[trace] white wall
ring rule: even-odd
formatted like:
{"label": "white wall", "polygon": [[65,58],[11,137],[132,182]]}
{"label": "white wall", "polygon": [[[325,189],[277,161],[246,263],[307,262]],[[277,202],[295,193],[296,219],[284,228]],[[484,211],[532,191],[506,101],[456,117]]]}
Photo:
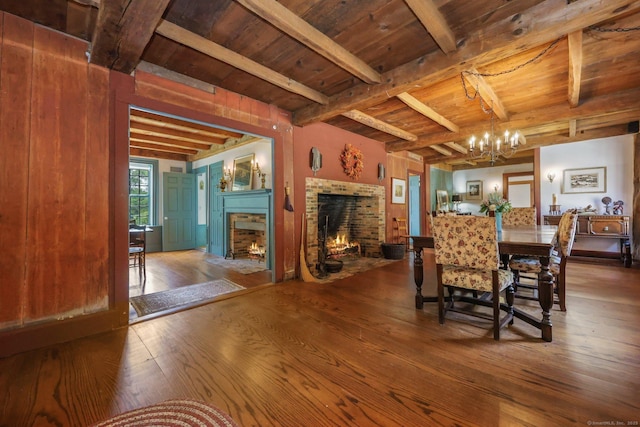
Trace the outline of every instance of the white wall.
{"label": "white wall", "polygon": [[[546,147],[542,147],[540,155],[541,199],[543,208],[547,208],[552,201],[552,195],[555,193],[562,212],[574,208],[583,208],[589,205],[597,209],[598,214],[605,214],[604,206],[600,199],[608,195],[613,201],[622,200],[624,204],[624,214],[632,217],[633,185],[633,165],[634,161],[633,144],[633,135],[621,136]],[[570,194],[562,193],[563,177],[563,171],[567,169],[602,167],[606,167],[606,189],[604,193],[590,193]],[[593,239],[588,241],[577,239],[574,248],[601,251],[615,252],[619,250],[619,245],[617,241],[605,241]],[[557,176],[551,184],[546,177],[548,172],[554,172]]]}
{"label": "white wall", "polygon": [[[608,195],[613,201],[620,200],[624,202],[624,214],[632,217],[633,183],[633,134],[615,137],[543,147],[540,150],[540,168],[537,172],[540,177],[540,191],[541,197],[540,208],[543,214],[548,214],[549,205],[552,204],[552,197],[555,192],[562,212],[574,208],[583,208],[589,205],[597,209],[600,214],[604,214],[604,207],[600,199]],[[602,193],[565,194],[561,192],[563,171],[567,169],[588,168],[606,166],[606,191]],[[533,164],[526,164],[502,167],[498,166],[490,168],[475,169],[453,172],[454,192],[465,194],[467,180],[483,180],[483,197],[492,191],[495,184],[502,186],[502,174],[508,172],[533,171]],[[588,243],[588,249],[599,251],[618,251],[617,241],[609,242],[592,239]],[[460,207],[462,211],[471,211],[473,215],[478,213],[480,201],[463,201]],[[578,249],[586,249],[587,244],[579,240],[574,247]],[[546,177],[548,172],[554,172],[556,176],[552,184]]]}
{"label": "white wall", "polygon": [[[598,213],[604,214],[604,206],[600,200],[607,195],[614,201],[623,200],[625,204],[624,213],[631,216],[631,206],[633,194],[633,134],[616,137],[599,139],[582,142],[542,147],[540,153],[541,200],[543,209],[552,203],[552,194],[557,194],[557,203],[561,205],[561,211],[574,208],[583,208],[590,205],[598,209]],[[563,183],[563,171],[567,169],[602,167],[606,167],[606,189],[604,193],[591,193],[565,194],[561,191]],[[557,176],[551,184],[546,177],[548,172],[554,172]]]}
{"label": "white wall", "polygon": [[483,199],[486,199],[489,193],[494,192],[494,187],[498,184],[498,192],[502,194],[503,173],[528,172],[533,172],[533,164],[529,163],[516,165],[500,166],[499,163],[493,167],[466,170],[453,172],[453,184],[454,194],[459,194],[463,195],[463,200],[460,206],[460,211],[468,211],[475,215],[479,213],[481,201],[469,201],[465,199],[467,181],[477,180],[481,180],[483,184]]}
{"label": "white wall", "polygon": [[[272,147],[270,138],[261,140],[237,147],[201,160],[197,160],[193,162],[193,169],[195,169],[215,163],[220,161],[224,161],[224,168],[233,170],[234,163],[234,159],[240,157],[250,154],[255,154],[255,160],[259,165],[262,172],[266,174],[265,188],[272,188],[273,167],[272,166]],[[257,189],[261,188],[261,183],[256,173],[253,180],[252,188]]]}
{"label": "white wall", "polygon": [[[233,162],[235,158],[254,153],[255,159],[259,164],[262,172],[266,174],[265,188],[272,188],[272,151],[270,139],[265,139],[247,144],[201,160],[194,161],[192,165],[192,170],[220,161],[224,161],[224,167],[233,169]],[[158,159],[158,225],[163,225],[163,172],[171,172],[171,167],[181,168],[183,173],[187,173],[187,163],[184,161]],[[252,188],[257,189],[261,187],[261,183],[256,174],[254,177]],[[141,156],[138,158],[146,158]]]}

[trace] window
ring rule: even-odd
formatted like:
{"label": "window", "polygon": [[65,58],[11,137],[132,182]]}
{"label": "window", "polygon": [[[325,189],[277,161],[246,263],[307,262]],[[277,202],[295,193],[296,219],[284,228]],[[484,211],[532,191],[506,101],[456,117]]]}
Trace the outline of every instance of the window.
{"label": "window", "polygon": [[129,215],[130,221],[135,221],[135,224],[142,225],[151,225],[156,223],[155,213],[156,189],[157,161],[151,161],[137,160],[130,162],[129,175]]}

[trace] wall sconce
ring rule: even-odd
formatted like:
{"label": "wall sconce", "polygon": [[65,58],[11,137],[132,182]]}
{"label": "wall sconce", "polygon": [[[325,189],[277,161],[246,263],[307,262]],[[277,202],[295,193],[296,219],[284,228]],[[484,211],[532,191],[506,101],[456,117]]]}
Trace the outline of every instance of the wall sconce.
{"label": "wall sconce", "polygon": [[499,188],[499,184],[495,184],[494,187],[494,191],[497,193],[500,187]]}
{"label": "wall sconce", "polygon": [[383,164],[379,162],[378,167],[378,180],[381,182],[385,177],[385,168]]}
{"label": "wall sconce", "polygon": [[556,175],[554,172],[548,172],[546,176],[550,183],[552,183]]}
{"label": "wall sconce", "polygon": [[310,167],[313,172],[314,177],[315,176],[317,171],[321,169],[322,165],[322,156],[318,148],[314,147],[313,146],[310,152]]}
{"label": "wall sconce", "polygon": [[221,178],[220,179],[219,183],[218,188],[220,188],[221,192],[225,192],[225,190],[228,184],[230,184],[230,183],[232,179],[231,170],[230,168],[224,169],[223,167],[223,173]]}
{"label": "wall sconce", "polygon": [[261,189],[265,189],[266,175],[266,173],[263,173],[261,170],[258,162],[254,162],[256,163],[252,166],[252,170],[257,173],[258,176],[261,180]]}

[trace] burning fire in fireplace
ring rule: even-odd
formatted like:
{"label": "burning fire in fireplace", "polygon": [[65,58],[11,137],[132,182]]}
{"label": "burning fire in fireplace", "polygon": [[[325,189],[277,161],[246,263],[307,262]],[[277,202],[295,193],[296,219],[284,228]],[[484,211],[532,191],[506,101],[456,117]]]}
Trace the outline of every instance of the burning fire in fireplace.
{"label": "burning fire in fireplace", "polygon": [[347,255],[360,255],[360,244],[357,242],[349,242],[344,234],[338,234],[335,239],[329,238],[327,243],[327,247],[328,255],[336,257]]}
{"label": "burning fire in fireplace", "polygon": [[251,258],[256,258],[259,260],[264,259],[266,251],[265,247],[258,245],[256,242],[252,242],[248,250],[249,256]]}

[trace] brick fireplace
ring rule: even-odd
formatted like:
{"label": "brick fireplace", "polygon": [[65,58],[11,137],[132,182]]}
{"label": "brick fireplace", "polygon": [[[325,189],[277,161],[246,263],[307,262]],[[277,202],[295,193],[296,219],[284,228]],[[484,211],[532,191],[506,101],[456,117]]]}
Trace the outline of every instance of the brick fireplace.
{"label": "brick fireplace", "polygon": [[306,194],[307,236],[307,262],[314,264],[318,261],[318,234],[324,230],[325,222],[329,222],[328,239],[334,239],[338,233],[346,235],[351,240],[357,240],[361,248],[363,255],[371,257],[381,257],[380,243],[384,242],[385,200],[385,193],[384,186],[349,182],[326,180],[308,177],[305,184]]}
{"label": "brick fireplace", "polygon": [[229,249],[235,258],[245,258],[250,257],[249,251],[252,246],[265,249],[267,244],[266,237],[266,232],[267,228],[266,219],[266,215],[262,214],[244,213],[235,213],[229,215]]}
{"label": "brick fireplace", "polygon": [[264,250],[258,258],[266,263],[266,269],[271,269],[273,260],[273,252],[274,242],[272,238],[273,232],[273,225],[271,209],[271,189],[266,189],[225,192],[221,194],[222,204],[221,209],[223,240],[223,254],[232,254],[240,258],[256,258],[250,251],[252,244]]}

